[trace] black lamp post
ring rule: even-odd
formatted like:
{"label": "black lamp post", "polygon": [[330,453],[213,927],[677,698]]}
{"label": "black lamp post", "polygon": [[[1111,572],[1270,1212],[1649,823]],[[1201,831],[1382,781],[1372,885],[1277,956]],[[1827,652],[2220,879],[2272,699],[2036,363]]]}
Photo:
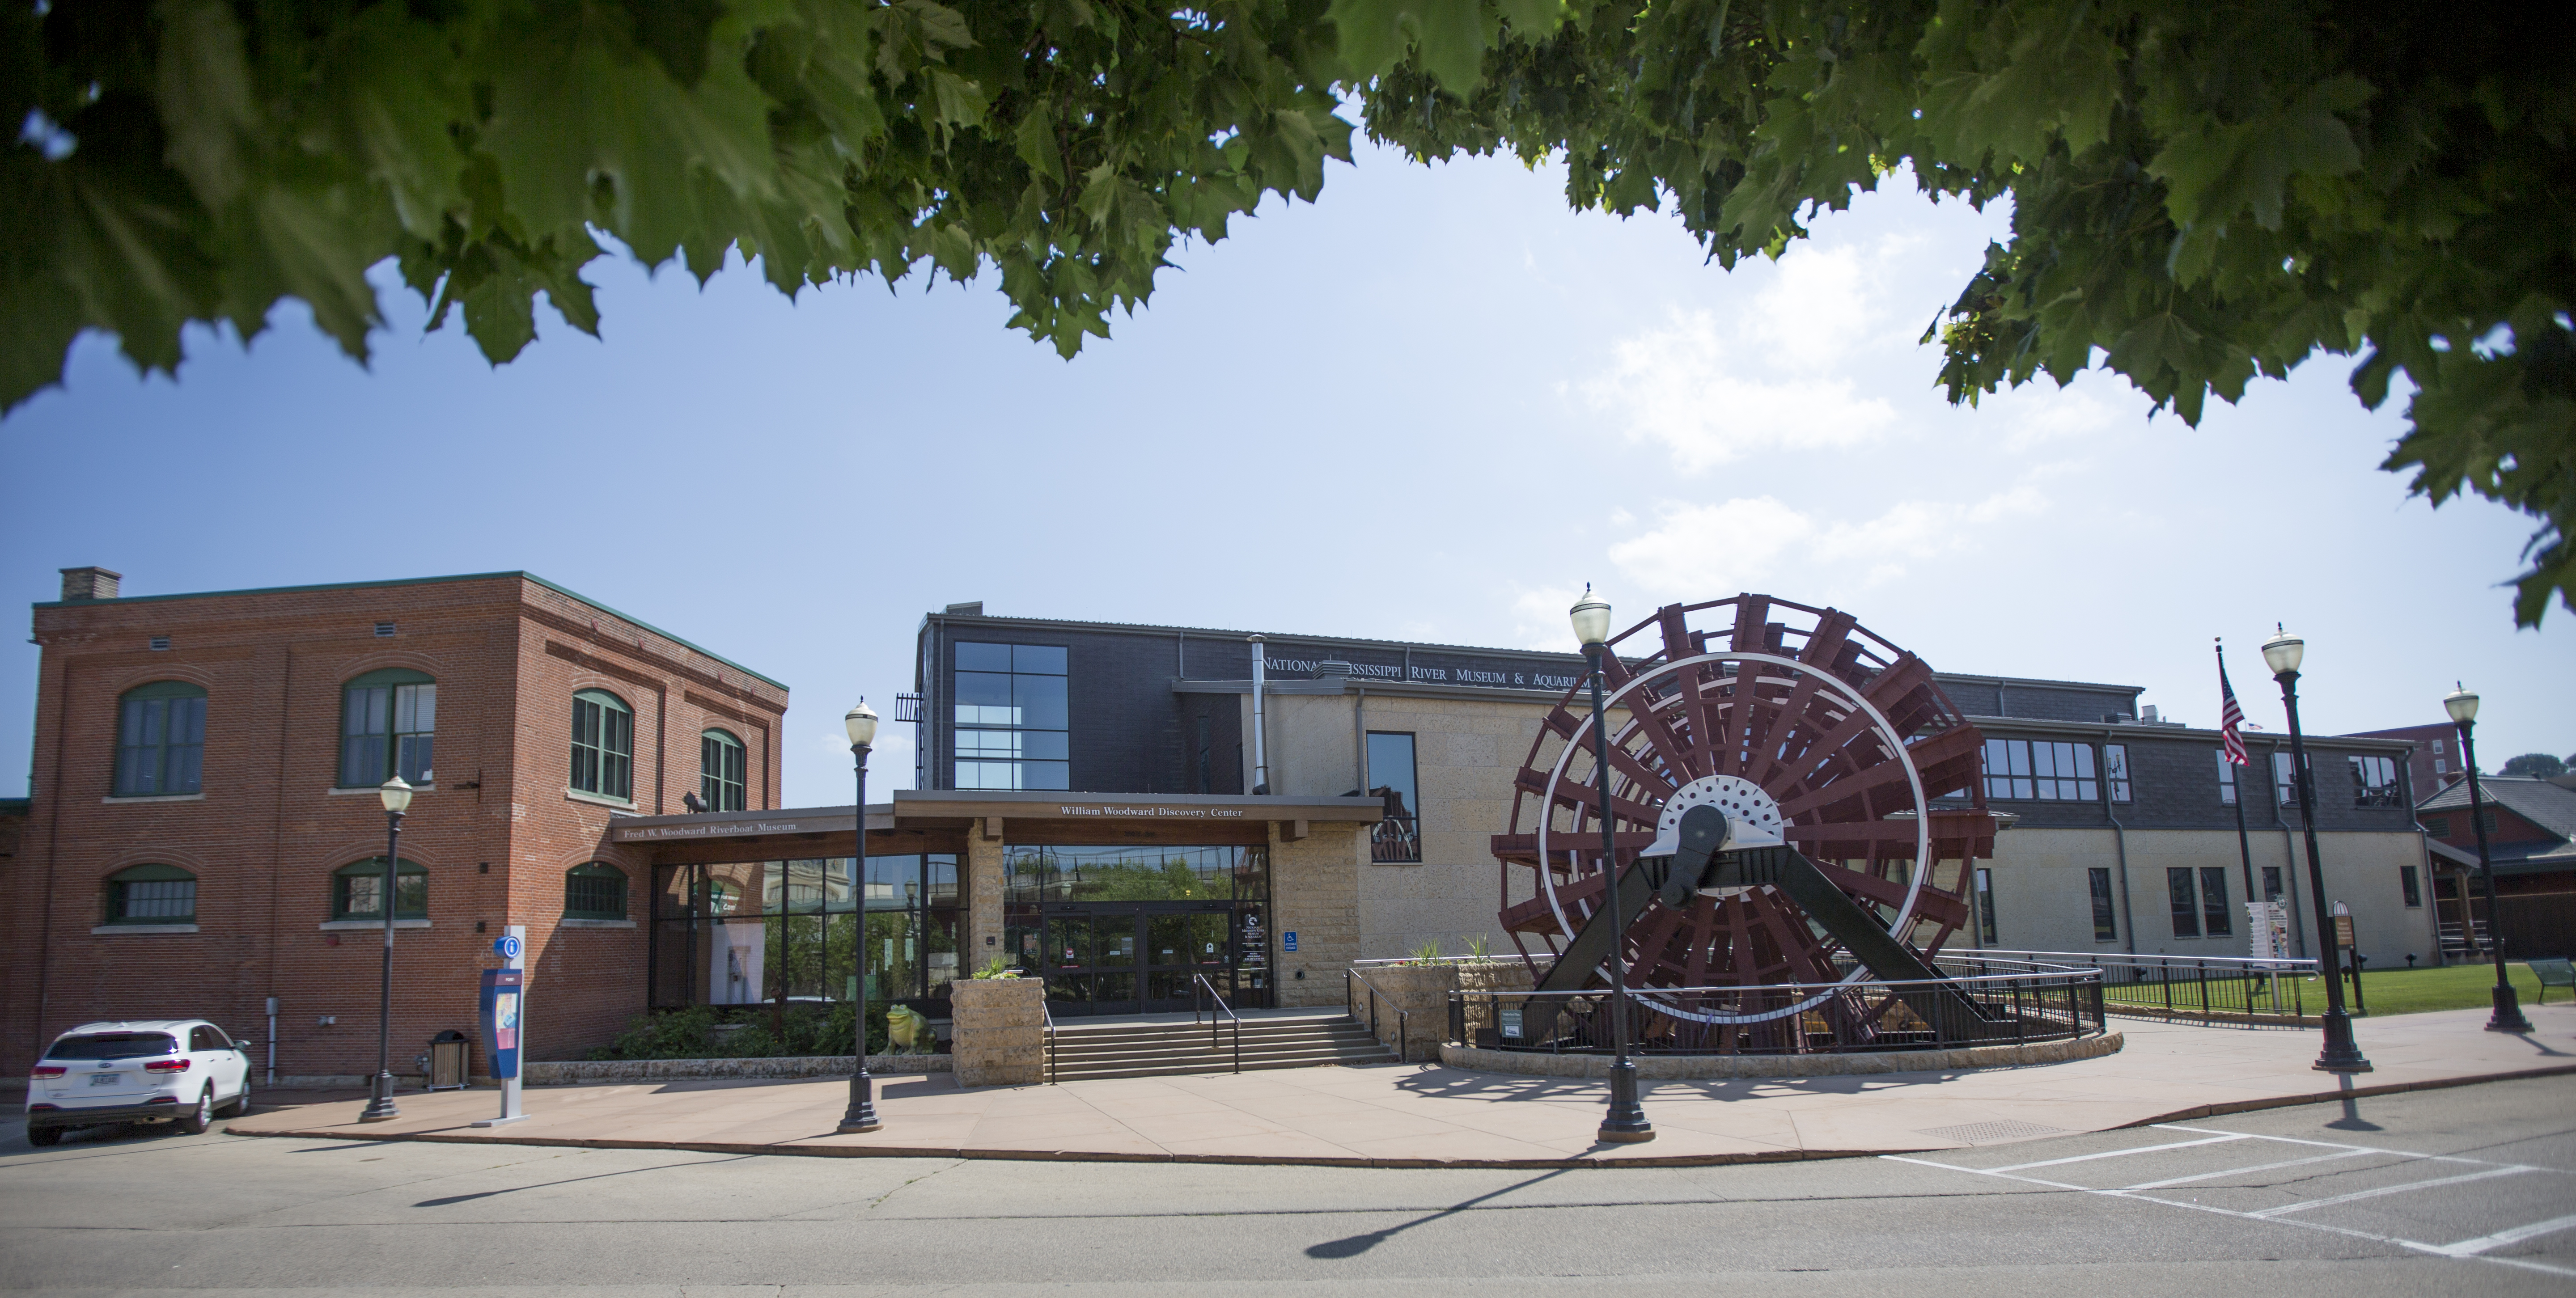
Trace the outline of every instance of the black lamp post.
{"label": "black lamp post", "polygon": [[397,909],[398,841],[401,823],[413,796],[413,789],[397,774],[379,787],[380,801],[387,815],[387,844],[379,903],[383,919],[383,941],[380,987],[379,1070],[372,1080],[370,1099],[358,1118],[362,1122],[388,1121],[400,1115],[393,1098],[393,1080],[390,1073],[390,1025],[391,979]]}
{"label": "black lamp post", "polygon": [[1570,619],[1588,661],[1602,840],[1601,866],[1606,876],[1607,900],[1616,936],[1613,941],[1610,963],[1612,1021],[1616,1056],[1610,1070],[1610,1105],[1597,1134],[1600,1141],[1616,1143],[1650,1142],[1656,1135],[1639,1102],[1636,1066],[1628,1056],[1628,1008],[1624,987],[1625,919],[1619,896],[1619,882],[1611,808],[1611,774],[1603,695],[1603,661],[1611,618],[1611,605],[1592,594],[1588,583],[1584,596],[1570,611]]}
{"label": "black lamp post", "polygon": [[876,1131],[882,1124],[873,1104],[873,1082],[866,1063],[866,1007],[868,1002],[865,961],[867,951],[866,810],[865,794],[866,764],[879,718],[862,700],[845,715],[845,726],[855,760],[857,806],[855,810],[856,960],[858,983],[854,1021],[856,1067],[851,1082],[850,1103],[837,1129],[844,1134]]}
{"label": "black lamp post", "polygon": [[2311,896],[2318,935],[2321,967],[2326,971],[2327,1008],[2324,1017],[2324,1045],[2314,1069],[2347,1074],[2373,1071],[2373,1067],[2359,1050],[2344,1003],[2340,971],[2334,967],[2337,945],[2320,863],[2314,824],[2314,800],[2297,708],[2296,687],[2304,646],[2301,638],[2290,636],[2276,624],[2276,635],[2262,644],[2263,655],[2281,688],[2291,736],[2295,780],[2311,882]]}
{"label": "black lamp post", "polygon": [[2478,847],[2483,889],[2488,913],[2488,942],[2497,976],[2492,995],[2492,1014],[2485,1030],[2525,1035],[2534,1029],[2518,1007],[2518,996],[2508,980],[2506,958],[2502,948],[2496,885],[2489,853],[2488,835],[2483,816],[2481,790],[2474,755],[2472,732],[2480,697],[2460,686],[2444,699],[2445,708],[2457,727],[2469,785],[2471,819]]}

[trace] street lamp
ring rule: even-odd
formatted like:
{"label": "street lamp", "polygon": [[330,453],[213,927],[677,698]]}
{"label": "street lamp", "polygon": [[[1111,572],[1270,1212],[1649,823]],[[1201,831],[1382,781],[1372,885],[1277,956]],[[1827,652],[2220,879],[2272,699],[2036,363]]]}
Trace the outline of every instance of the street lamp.
{"label": "street lamp", "polygon": [[2488,916],[2488,940],[2497,976],[2492,995],[2492,1014],[2485,1030],[2526,1035],[2534,1029],[2519,1008],[2517,995],[2509,982],[2500,936],[2497,894],[2484,820],[2478,771],[2474,756],[2472,732],[2481,697],[2460,685],[2442,701],[2457,728],[2470,791],[2470,812],[2476,838]]}
{"label": "street lamp", "polygon": [[862,700],[845,714],[845,728],[855,760],[857,804],[853,811],[856,825],[855,865],[856,917],[856,970],[859,978],[854,1023],[856,1066],[852,1079],[849,1105],[837,1129],[843,1133],[863,1133],[879,1129],[882,1124],[873,1104],[873,1086],[866,1060],[866,1022],[867,988],[865,962],[867,946],[866,875],[866,764],[880,717]]}
{"label": "street lamp", "polygon": [[1624,988],[1625,916],[1620,904],[1619,883],[1611,809],[1611,779],[1603,695],[1603,662],[1611,619],[1611,605],[1592,593],[1588,583],[1583,597],[1568,612],[1588,662],[1602,841],[1602,868],[1607,878],[1607,899],[1615,935],[1610,961],[1615,1059],[1610,1071],[1610,1105],[1597,1133],[1600,1140],[1613,1143],[1643,1143],[1656,1136],[1639,1103],[1636,1068],[1628,1053],[1627,1006]]}
{"label": "street lamp", "polygon": [[370,1099],[358,1118],[362,1122],[386,1121],[400,1116],[393,1098],[393,1080],[390,1073],[390,1031],[391,979],[397,907],[396,892],[398,881],[398,841],[401,823],[413,796],[413,789],[397,773],[379,787],[380,801],[387,815],[387,844],[379,903],[383,920],[383,942],[380,986],[379,1071],[372,1080]]}
{"label": "street lamp", "polygon": [[2314,823],[2314,800],[2297,708],[2296,685],[2304,648],[2303,641],[2276,625],[2276,635],[2262,644],[2262,653],[2281,688],[2291,736],[2294,775],[2311,880],[2311,895],[2319,941],[2320,965],[2327,973],[2323,1048],[2314,1069],[2347,1074],[2373,1071],[2373,1065],[2360,1053],[2343,1000],[2340,971],[2334,967],[2337,947],[2319,858]]}

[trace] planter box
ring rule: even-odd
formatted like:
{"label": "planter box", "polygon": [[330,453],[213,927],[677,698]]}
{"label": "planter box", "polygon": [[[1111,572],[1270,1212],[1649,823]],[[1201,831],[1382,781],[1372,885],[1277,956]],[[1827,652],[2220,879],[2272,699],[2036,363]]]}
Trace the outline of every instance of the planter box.
{"label": "planter box", "polygon": [[951,1058],[959,1086],[1034,1085],[1044,1082],[1044,980],[1016,979],[959,979],[950,985],[952,1013]]}
{"label": "planter box", "polygon": [[[847,1077],[854,1069],[851,1056],[573,1061],[532,1061],[522,1064],[522,1083],[531,1086],[545,1086],[723,1078],[774,1079]],[[867,1066],[874,1075],[915,1074],[949,1071],[950,1057],[939,1055],[870,1055]],[[476,1076],[476,1085],[488,1084],[490,1079]]]}

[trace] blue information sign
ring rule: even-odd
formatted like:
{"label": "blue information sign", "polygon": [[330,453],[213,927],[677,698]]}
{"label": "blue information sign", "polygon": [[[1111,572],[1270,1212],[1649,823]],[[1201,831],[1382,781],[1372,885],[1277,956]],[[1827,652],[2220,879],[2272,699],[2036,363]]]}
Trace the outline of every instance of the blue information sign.
{"label": "blue information sign", "polygon": [[1295,952],[1298,948],[1298,941],[1296,931],[1285,931],[1283,935],[1283,949],[1288,952]]}
{"label": "blue information sign", "polygon": [[517,935],[505,935],[492,943],[496,954],[505,959],[516,959],[523,951],[523,942]]}

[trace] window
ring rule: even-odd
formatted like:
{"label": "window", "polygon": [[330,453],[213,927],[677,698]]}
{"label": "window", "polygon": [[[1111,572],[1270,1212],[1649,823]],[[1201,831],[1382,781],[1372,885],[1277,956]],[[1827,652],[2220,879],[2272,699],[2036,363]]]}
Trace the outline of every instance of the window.
{"label": "window", "polygon": [[2200,867],[2200,887],[2204,933],[2211,937],[2229,936],[2232,932],[2232,915],[2229,907],[2226,871],[2223,867]]}
{"label": "window", "polygon": [[2236,806],[2238,797],[2237,767],[2228,760],[2224,747],[2213,751],[2217,764],[2219,793],[2222,806]]}
{"label": "window", "polygon": [[568,919],[623,920],[627,918],[627,875],[612,864],[594,861],[575,868],[566,874],[564,917]]}
{"label": "window", "polygon": [[2268,903],[2277,903],[2283,900],[2285,895],[2283,883],[2282,867],[2266,866],[2262,868],[2264,899]]}
{"label": "window", "polygon": [[1367,769],[1364,778],[1368,793],[1384,798],[1385,815],[1372,832],[1372,860],[1382,862],[1417,862],[1422,859],[1419,838],[1419,804],[1414,733],[1370,732],[1366,736]]}
{"label": "window", "polygon": [[199,1025],[190,1029],[189,1051],[197,1052],[228,1050],[233,1048],[233,1044],[220,1030],[210,1026]]}
{"label": "window", "polygon": [[118,750],[112,792],[114,796],[164,796],[201,793],[206,691],[187,682],[159,681],[138,687],[121,695]]}
{"label": "window", "polygon": [[2093,801],[2100,797],[2094,766],[2094,751],[2089,744],[1990,738],[1984,745],[1983,759],[1987,796],[1991,799],[2026,800]]}
{"label": "window", "polygon": [[1991,885],[1991,869],[1980,867],[1975,870],[1975,887],[1980,941],[1990,945],[1999,943]]}
{"label": "window", "polygon": [[2167,869],[2173,935],[2178,938],[2195,938],[2201,936],[2199,909],[2194,889],[2193,870],[2187,866]]}
{"label": "window", "polygon": [[[334,872],[332,892],[332,919],[337,920],[382,920],[383,858],[371,858],[346,865]],[[407,858],[397,862],[396,905],[396,919],[426,919],[427,876],[425,868]]]}
{"label": "window", "polygon": [[2272,754],[2273,775],[2278,803],[2285,808],[2294,808],[2300,805],[2292,755],[2284,752],[2276,752]]}
{"label": "window", "polygon": [[2354,785],[2355,806],[2360,808],[2397,807],[2404,805],[2397,782],[2397,766],[2391,757],[2372,755],[2350,755],[2347,759]]}
{"label": "window", "polygon": [[710,729],[702,734],[702,784],[700,796],[709,811],[737,811],[746,809],[746,747],[735,737],[722,729]]}
{"label": "window", "polygon": [[2412,865],[2400,866],[2400,881],[2404,907],[2420,909],[2423,903],[2418,868]]}
{"label": "window", "polygon": [[109,877],[105,901],[105,923],[112,924],[189,924],[195,922],[196,877],[187,870],[164,864],[144,864],[122,869]]}
{"label": "window", "polygon": [[631,798],[633,713],[630,708],[612,694],[589,688],[574,695],[570,787],[576,790],[622,800]]}
{"label": "window", "polygon": [[2448,838],[2452,831],[2451,822],[2448,817],[2427,817],[2422,822],[2425,833],[2436,838]]}
{"label": "window", "polygon": [[1069,789],[1069,723],[1067,650],[1062,647],[959,642],[955,647],[954,786],[959,789]]}
{"label": "window", "polygon": [[2088,872],[2095,941],[2112,941],[2118,938],[2110,869],[2106,868],[2090,868]]}
{"label": "window", "polygon": [[2125,745],[2105,745],[2103,749],[2103,775],[2108,784],[2111,801],[2117,803],[2128,803],[2132,801],[2132,789]]}
{"label": "window", "polygon": [[339,787],[373,787],[398,774],[408,783],[426,783],[432,779],[432,746],[435,728],[436,688],[432,678],[415,670],[389,669],[360,675],[344,685]]}
{"label": "window", "polygon": [[1216,792],[1213,786],[1212,744],[1212,726],[1210,717],[1201,714],[1196,723],[1197,739],[1195,764],[1197,787],[1196,791],[1203,794]]}

